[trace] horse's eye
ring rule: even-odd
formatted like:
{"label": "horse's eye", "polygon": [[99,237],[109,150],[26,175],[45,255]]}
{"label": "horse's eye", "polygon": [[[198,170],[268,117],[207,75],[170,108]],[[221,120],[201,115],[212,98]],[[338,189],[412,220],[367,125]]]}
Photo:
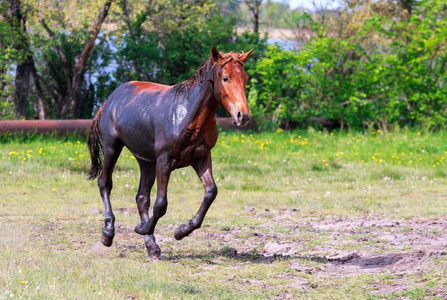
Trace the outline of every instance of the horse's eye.
{"label": "horse's eye", "polygon": [[229,78],[228,77],[224,77],[223,80],[225,82],[229,82]]}

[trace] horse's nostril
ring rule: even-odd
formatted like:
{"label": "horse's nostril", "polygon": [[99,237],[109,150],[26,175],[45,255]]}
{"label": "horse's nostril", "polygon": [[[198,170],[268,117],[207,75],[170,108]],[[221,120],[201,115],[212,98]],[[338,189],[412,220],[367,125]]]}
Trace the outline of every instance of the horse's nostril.
{"label": "horse's nostril", "polygon": [[243,114],[240,110],[237,114],[237,118],[238,122],[241,122],[243,119]]}

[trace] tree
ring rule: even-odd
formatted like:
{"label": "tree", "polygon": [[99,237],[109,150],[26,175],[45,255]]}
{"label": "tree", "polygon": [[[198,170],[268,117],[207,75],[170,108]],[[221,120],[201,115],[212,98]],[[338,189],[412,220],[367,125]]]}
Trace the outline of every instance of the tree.
{"label": "tree", "polygon": [[17,65],[14,83],[14,94],[13,96],[16,108],[17,115],[20,117],[27,117],[29,108],[30,82],[32,75],[34,80],[36,91],[38,98],[38,103],[39,119],[45,119],[45,114],[43,101],[43,95],[36,69],[27,31],[27,10],[21,0],[10,0],[7,6],[5,2],[2,10],[4,18],[9,25],[9,29],[12,36],[10,40],[11,44],[15,51],[15,61]]}
{"label": "tree", "polygon": [[176,1],[148,0],[143,2],[127,1],[121,1],[120,6],[125,22],[121,28],[117,42],[118,46],[117,57],[119,67],[114,77],[121,82],[132,80],[142,80],[153,81],[168,84],[174,84],[189,77],[209,55],[210,47],[215,46],[222,51],[238,51],[243,50],[248,51],[252,45],[252,40],[237,37],[235,26],[235,19],[230,16],[225,17],[219,14],[220,7],[212,1],[185,1],[181,3]]}
{"label": "tree", "polygon": [[267,30],[270,28],[287,28],[287,20],[291,12],[288,4],[274,1],[270,0],[266,0],[268,1],[264,5],[264,13],[262,17],[263,23],[267,25]]}
{"label": "tree", "polygon": [[260,6],[262,2],[262,0],[245,0],[246,3],[253,16],[253,31],[255,34],[259,34],[259,28],[260,10]]}
{"label": "tree", "polygon": [[66,116],[70,118],[79,118],[81,116],[86,104],[86,97],[82,95],[82,90],[86,66],[91,53],[95,45],[96,40],[100,31],[101,27],[105,20],[112,4],[113,0],[107,0],[102,7],[93,24],[89,30],[86,39],[85,44],[81,52],[75,55],[74,62],[69,62],[61,48],[61,43],[57,41],[56,35],[50,28],[44,17],[39,18],[41,23],[54,43],[54,47],[60,58],[64,71],[67,88],[67,93],[63,101],[64,103],[60,111],[60,116]]}
{"label": "tree", "polygon": [[0,4],[0,50],[2,54],[0,57],[0,119],[12,119],[16,118],[15,108],[13,101],[13,77],[11,73],[12,65],[16,60],[17,52],[14,43],[17,38],[18,34],[11,25],[9,18],[9,2],[1,1]]}
{"label": "tree", "polygon": [[[257,105],[268,117],[306,125],[306,121],[315,118],[340,121],[342,127],[359,128],[379,127],[384,133],[391,126],[422,126],[432,129],[444,127],[447,122],[447,49],[445,41],[447,40],[446,6],[439,0],[415,1],[390,1],[346,0],[338,10],[326,10],[315,13],[311,22],[302,15],[293,18],[298,28],[304,26],[312,30],[309,41],[301,44],[301,50],[296,53],[285,51],[277,47],[270,47],[265,56],[256,66],[257,80],[253,87],[256,92]],[[299,41],[304,40],[299,35]]]}
{"label": "tree", "polygon": [[[96,0],[73,1],[69,0],[58,1],[31,0],[10,0],[0,2],[0,21],[1,33],[0,46],[3,55],[0,59],[0,96],[2,96],[0,108],[4,111],[9,105],[9,99],[14,99],[14,105],[18,115],[22,117],[43,119],[45,115],[50,118],[73,117],[90,117],[93,105],[94,88],[91,81],[91,76],[98,62],[89,60],[89,57],[98,58],[96,49],[103,46],[101,42],[103,38],[98,36],[101,27],[110,9],[112,1]],[[86,73],[89,79],[87,84],[85,80]],[[77,14],[71,14],[72,10],[76,10]],[[93,10],[96,6],[100,12]],[[13,85],[15,90],[10,92]]]}

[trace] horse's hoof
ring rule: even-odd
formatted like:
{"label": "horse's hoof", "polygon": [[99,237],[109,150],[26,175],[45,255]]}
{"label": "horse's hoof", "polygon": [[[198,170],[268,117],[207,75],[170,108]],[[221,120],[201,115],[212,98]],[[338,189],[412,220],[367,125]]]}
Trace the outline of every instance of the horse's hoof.
{"label": "horse's hoof", "polygon": [[135,230],[135,232],[141,235],[145,235],[149,234],[149,222],[142,222],[137,225],[134,230]]}
{"label": "horse's hoof", "polygon": [[147,249],[148,254],[150,259],[153,260],[160,260],[161,255],[161,251],[159,247],[157,245],[156,249]]}
{"label": "horse's hoof", "polygon": [[155,260],[159,260],[161,255],[161,251],[158,245],[154,243],[148,242],[145,243],[147,251],[150,259]]}
{"label": "horse's hoof", "polygon": [[186,231],[186,229],[187,225],[183,224],[182,224],[175,230],[174,235],[174,236],[176,240],[180,240],[190,234]]}
{"label": "horse's hoof", "polygon": [[155,237],[152,235],[146,235],[145,238],[145,243],[146,249],[150,259],[155,260],[156,260],[160,259],[161,251],[159,247],[156,242]]}
{"label": "horse's hoof", "polygon": [[113,240],[115,234],[113,229],[104,228],[101,239],[102,244],[107,247],[108,247],[112,246]]}

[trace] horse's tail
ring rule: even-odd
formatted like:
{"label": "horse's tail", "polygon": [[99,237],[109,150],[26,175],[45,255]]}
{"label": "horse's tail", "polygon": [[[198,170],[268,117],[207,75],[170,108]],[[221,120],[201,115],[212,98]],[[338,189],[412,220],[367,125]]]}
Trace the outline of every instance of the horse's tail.
{"label": "horse's tail", "polygon": [[102,170],[103,165],[102,156],[101,138],[99,130],[99,123],[100,117],[102,110],[102,106],[95,115],[92,125],[90,127],[88,137],[88,142],[87,142],[90,153],[91,159],[91,167],[88,173],[88,179],[93,180],[99,176]]}

